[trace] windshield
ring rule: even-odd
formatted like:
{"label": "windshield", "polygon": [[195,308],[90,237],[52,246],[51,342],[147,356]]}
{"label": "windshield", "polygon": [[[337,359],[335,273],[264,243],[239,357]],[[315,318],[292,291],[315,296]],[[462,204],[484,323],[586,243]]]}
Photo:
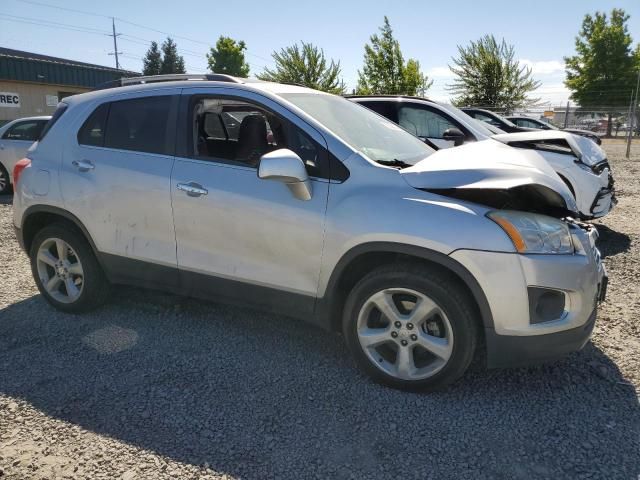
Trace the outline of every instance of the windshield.
{"label": "windshield", "polygon": [[372,160],[384,164],[394,164],[401,167],[413,165],[436,151],[394,123],[364,107],[338,96],[322,94],[304,93],[289,93],[280,95],[322,124],[355,150],[365,155]]}

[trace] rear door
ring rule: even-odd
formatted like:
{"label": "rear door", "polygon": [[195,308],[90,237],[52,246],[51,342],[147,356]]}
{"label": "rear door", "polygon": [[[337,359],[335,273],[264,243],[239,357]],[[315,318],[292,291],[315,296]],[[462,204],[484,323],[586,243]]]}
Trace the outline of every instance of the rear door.
{"label": "rear door", "polygon": [[[312,312],[319,276],[324,236],[324,226],[329,184],[327,168],[328,155],[323,137],[277,103],[256,93],[229,88],[196,88],[184,90],[181,108],[178,149],[171,185],[176,236],[178,264],[184,284],[192,293],[227,298],[275,309],[308,314]],[[279,148],[290,148],[306,162],[311,178],[313,196],[308,202],[294,197],[286,185],[278,181],[258,179],[257,164],[261,155]],[[186,191],[189,186],[198,189],[194,192]]]}
{"label": "rear door", "polygon": [[[119,97],[115,100],[92,105],[88,117],[84,114],[77,122],[64,152],[60,178],[65,207],[85,225],[112,274],[145,278],[150,285],[177,284],[176,249],[170,194],[170,178],[174,160],[175,121],[180,90],[163,90],[158,93],[151,92],[133,97]],[[174,275],[167,271],[163,267],[173,269]]]}

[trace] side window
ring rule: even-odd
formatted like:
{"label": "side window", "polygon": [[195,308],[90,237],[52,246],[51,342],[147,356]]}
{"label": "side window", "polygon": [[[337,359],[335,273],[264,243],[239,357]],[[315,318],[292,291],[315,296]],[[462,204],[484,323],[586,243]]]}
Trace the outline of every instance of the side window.
{"label": "side window", "polygon": [[500,122],[489,116],[481,113],[475,113],[475,118],[479,120],[483,121],[499,128],[501,127],[501,126]]}
{"label": "side window", "polygon": [[192,129],[192,155],[197,158],[228,162],[256,168],[262,155],[278,149],[287,148],[295,152],[305,163],[310,175],[319,176],[319,147],[303,132],[292,124],[269,111],[247,102],[223,98],[195,98],[191,103],[190,114]]}
{"label": "side window", "polygon": [[24,122],[19,122],[7,130],[3,136],[3,139],[12,140],[29,141],[34,142],[39,138],[44,126],[43,121],[26,121]]}
{"label": "side window", "polygon": [[430,138],[441,139],[446,130],[452,128],[459,128],[446,117],[429,109],[403,105],[400,109],[398,117],[400,126],[417,136],[424,138]]}
{"label": "side window", "polygon": [[168,153],[165,148],[166,143],[168,119],[171,102],[171,96],[157,96],[111,102],[107,120],[104,147],[160,154]]}
{"label": "side window", "polygon": [[103,146],[106,125],[109,108],[109,103],[98,106],[87,119],[79,131],[77,136],[79,144],[91,146]]}

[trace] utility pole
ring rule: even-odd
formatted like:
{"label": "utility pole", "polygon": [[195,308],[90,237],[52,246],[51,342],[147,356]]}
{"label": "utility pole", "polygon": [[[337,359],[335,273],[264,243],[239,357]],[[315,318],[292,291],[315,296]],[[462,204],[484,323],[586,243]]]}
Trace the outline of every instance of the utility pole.
{"label": "utility pole", "polygon": [[565,113],[564,126],[565,130],[568,126],[569,110],[570,106],[570,102],[568,100]]}
{"label": "utility pole", "polygon": [[637,82],[635,92],[635,97],[632,93],[632,104],[630,110],[629,126],[630,128],[629,134],[627,142],[626,154],[626,158],[629,159],[630,155],[631,143],[633,138],[634,132],[635,115],[636,111],[636,107],[638,103],[638,91],[640,87],[640,68],[638,72]]}
{"label": "utility pole", "polygon": [[117,37],[121,34],[117,34],[116,32],[115,23],[115,19],[116,18],[112,17],[112,33],[114,45],[114,52],[108,54],[111,55],[115,55],[116,69],[120,69],[119,59],[118,58],[118,54],[120,54],[123,52],[118,52],[117,41]]}

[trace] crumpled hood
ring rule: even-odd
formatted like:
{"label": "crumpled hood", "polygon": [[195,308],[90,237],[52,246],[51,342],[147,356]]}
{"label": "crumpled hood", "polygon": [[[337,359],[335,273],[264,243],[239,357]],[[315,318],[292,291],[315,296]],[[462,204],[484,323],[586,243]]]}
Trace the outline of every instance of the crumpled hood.
{"label": "crumpled hood", "polygon": [[566,149],[568,153],[572,154],[581,162],[591,167],[606,160],[606,154],[603,149],[591,140],[585,137],[563,131],[551,130],[537,131],[495,135],[490,138],[511,146],[519,147],[544,149],[544,144],[555,145]]}
{"label": "crumpled hood", "polygon": [[527,188],[531,187],[551,190],[560,197],[564,205],[558,207],[573,212],[578,211],[574,198],[567,186],[558,176],[540,153],[534,150],[512,148],[503,143],[489,139],[484,141],[469,143],[459,147],[440,150],[412,166],[399,171],[408,184],[415,188],[432,191],[456,190],[497,191],[506,191],[519,187]]}

